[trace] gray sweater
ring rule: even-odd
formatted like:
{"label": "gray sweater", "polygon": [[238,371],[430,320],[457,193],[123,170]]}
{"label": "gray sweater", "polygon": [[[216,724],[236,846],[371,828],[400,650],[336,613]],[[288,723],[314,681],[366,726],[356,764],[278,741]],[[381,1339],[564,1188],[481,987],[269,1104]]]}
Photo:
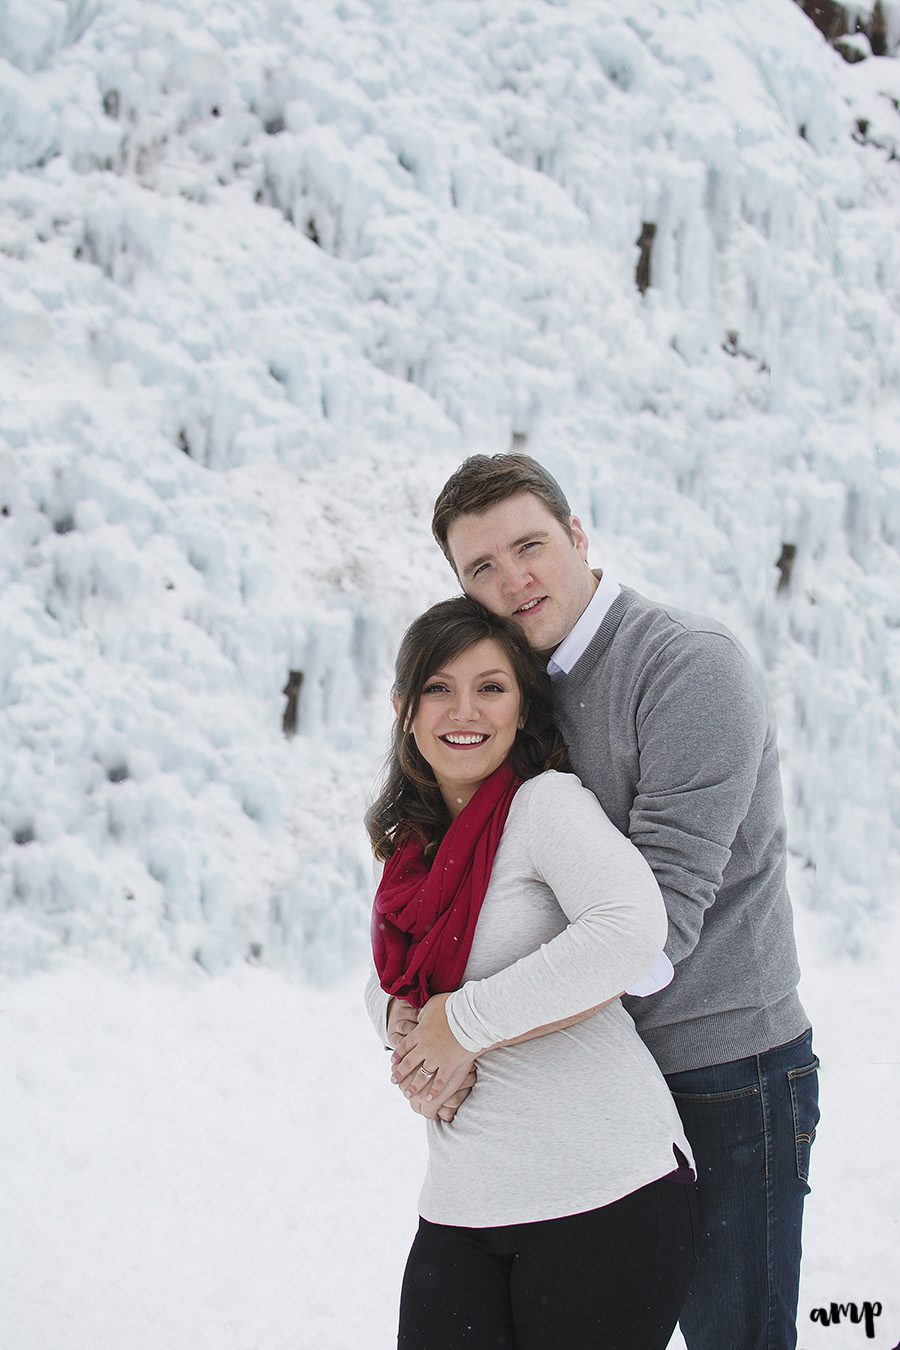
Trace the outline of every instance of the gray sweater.
{"label": "gray sweater", "polygon": [[796,992],[799,975],[786,879],[786,836],[774,721],[761,673],[738,641],[721,624],[649,601],[624,587],[572,671],[554,681],[558,721],[569,745],[573,769],[598,798],[611,821],[630,838],[650,864],[662,892],[669,918],[667,953],[677,969],[671,986],[648,998],[623,1000],[664,1073],[731,1061],[765,1051],[800,1035],[810,1026]]}

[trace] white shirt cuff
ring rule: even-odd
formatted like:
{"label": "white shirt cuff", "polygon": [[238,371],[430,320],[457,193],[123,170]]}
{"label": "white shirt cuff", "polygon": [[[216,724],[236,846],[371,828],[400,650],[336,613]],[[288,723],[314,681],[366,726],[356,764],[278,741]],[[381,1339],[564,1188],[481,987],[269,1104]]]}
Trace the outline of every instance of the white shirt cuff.
{"label": "white shirt cuff", "polygon": [[670,984],[674,975],[674,967],[664,951],[651,968],[631,986],[624,993],[635,996],[646,997],[661,990]]}

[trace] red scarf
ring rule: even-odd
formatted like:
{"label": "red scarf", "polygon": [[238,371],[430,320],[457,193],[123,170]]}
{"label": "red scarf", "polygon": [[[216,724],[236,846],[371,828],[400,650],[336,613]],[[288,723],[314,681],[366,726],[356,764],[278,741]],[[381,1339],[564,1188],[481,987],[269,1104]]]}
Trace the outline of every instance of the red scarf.
{"label": "red scarf", "polygon": [[438,848],[429,869],[424,860],[421,842],[415,837],[403,843],[387,861],[375,898],[372,921],[373,955],[383,990],[421,1009],[433,994],[456,990],[461,983],[498,846],[513,797],[522,783],[506,760],[482,784],[451,825]]}

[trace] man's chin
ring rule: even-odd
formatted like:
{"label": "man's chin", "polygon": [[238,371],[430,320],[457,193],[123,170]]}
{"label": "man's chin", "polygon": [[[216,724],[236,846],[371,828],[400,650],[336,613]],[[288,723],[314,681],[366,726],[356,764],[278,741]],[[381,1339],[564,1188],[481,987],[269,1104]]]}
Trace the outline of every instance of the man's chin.
{"label": "man's chin", "polygon": [[562,639],[548,641],[547,634],[535,631],[532,625],[519,621],[516,615],[511,615],[512,620],[520,630],[531,650],[538,656],[549,658]]}

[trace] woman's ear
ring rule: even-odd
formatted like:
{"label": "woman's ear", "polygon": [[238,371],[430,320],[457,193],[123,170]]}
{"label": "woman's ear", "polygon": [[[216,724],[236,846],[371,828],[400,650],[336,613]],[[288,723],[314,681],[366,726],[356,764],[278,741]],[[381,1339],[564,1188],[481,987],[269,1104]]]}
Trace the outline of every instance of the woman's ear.
{"label": "woman's ear", "polygon": [[[395,716],[399,722],[403,700],[396,692],[392,692],[391,701]],[[407,725],[400,729],[404,732],[409,732],[409,719],[407,719]]]}
{"label": "woman's ear", "polygon": [[523,701],[520,711],[518,722],[518,730],[523,730],[527,721],[529,713],[528,705]]}

